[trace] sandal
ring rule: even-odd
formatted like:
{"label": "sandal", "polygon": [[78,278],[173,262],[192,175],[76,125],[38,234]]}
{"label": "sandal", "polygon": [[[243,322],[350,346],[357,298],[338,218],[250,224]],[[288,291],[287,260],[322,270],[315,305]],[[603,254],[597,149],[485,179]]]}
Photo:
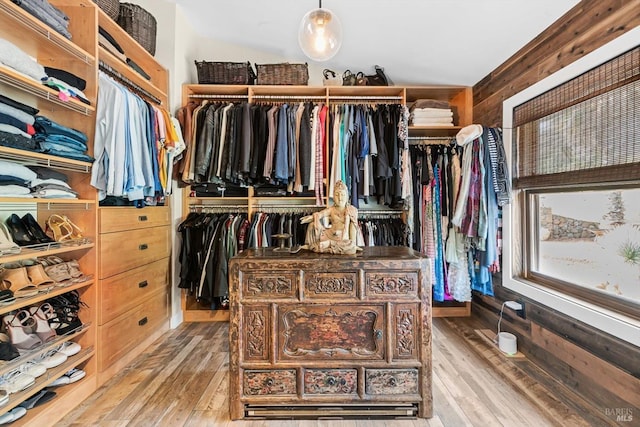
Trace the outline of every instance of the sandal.
{"label": "sandal", "polygon": [[55,241],[60,242],[71,240],[71,237],[73,233],[73,229],[70,224],[68,224],[66,220],[66,216],[62,216],[57,214],[52,214],[47,220],[47,228],[52,231]]}
{"label": "sandal", "polygon": [[30,281],[27,272],[26,267],[8,268],[4,265],[0,270],[0,279],[3,289],[10,289],[15,297],[28,297],[37,295],[39,290],[37,286]]}
{"label": "sandal", "polygon": [[8,333],[12,343],[21,354],[37,347],[42,344],[42,340],[34,332],[36,328],[36,321],[31,316],[29,312],[25,310],[20,310],[14,315],[8,315],[3,318],[3,322]]}
{"label": "sandal", "polygon": [[39,338],[44,343],[54,340],[57,336],[56,332],[51,327],[48,320],[55,314],[52,306],[48,303],[44,303],[38,307],[33,306],[29,308],[29,313],[36,323],[35,329],[34,331]]}
{"label": "sandal", "polygon": [[56,284],[46,273],[43,266],[40,264],[36,264],[31,266],[26,267],[27,274],[32,283],[37,286],[40,291],[47,292],[54,288]]}

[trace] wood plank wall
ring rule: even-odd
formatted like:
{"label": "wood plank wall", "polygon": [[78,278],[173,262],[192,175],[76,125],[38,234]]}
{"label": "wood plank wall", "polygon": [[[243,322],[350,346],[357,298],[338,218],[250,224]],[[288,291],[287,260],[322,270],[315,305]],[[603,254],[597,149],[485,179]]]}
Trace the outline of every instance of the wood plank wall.
{"label": "wood plank wall", "polygon": [[640,0],[583,0],[519,51],[475,85],[473,89],[474,106],[473,111],[474,122],[489,126],[502,124],[502,102],[506,99],[589,53],[640,24]]}
{"label": "wood plank wall", "polygon": [[[502,302],[509,299],[525,301],[526,319],[521,319],[507,308],[500,329],[514,333],[518,338],[519,349],[528,357],[600,409],[607,418],[614,422],[618,414],[631,415],[633,420],[629,425],[637,425],[640,416],[640,349],[556,311],[527,299],[496,284],[495,298],[474,296],[472,313],[484,321],[488,328],[495,329]],[[628,31],[640,25],[640,0],[583,0],[547,29],[473,87],[473,109],[474,123],[499,127],[502,122],[502,102],[517,93]]]}

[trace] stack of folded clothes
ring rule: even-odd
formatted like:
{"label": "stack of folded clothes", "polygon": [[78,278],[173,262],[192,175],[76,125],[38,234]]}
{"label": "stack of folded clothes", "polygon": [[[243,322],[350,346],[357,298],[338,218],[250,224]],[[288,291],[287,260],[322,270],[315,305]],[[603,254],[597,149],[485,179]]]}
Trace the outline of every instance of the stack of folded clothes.
{"label": "stack of folded clothes", "polygon": [[447,101],[443,101],[431,99],[419,99],[414,102],[410,109],[410,124],[414,126],[453,126],[454,122],[452,109]]}
{"label": "stack of folded clothes", "polygon": [[80,131],[61,125],[46,117],[38,115],[35,119],[34,127],[36,131],[34,138],[40,146],[40,151],[44,153],[82,161],[92,162],[94,159],[90,156],[86,154],[87,148],[87,136]]}
{"label": "stack of folded clothes", "polygon": [[37,175],[36,173],[25,166],[20,164],[4,160],[0,160],[0,197],[9,197],[32,198],[33,196],[31,193],[30,184],[32,180],[36,179]]}
{"label": "stack of folded clothes", "polygon": [[55,170],[46,167],[36,166],[26,166],[31,170],[36,173],[37,177],[30,181],[31,194],[37,198],[56,198],[77,199],[78,193],[71,188],[68,183],[68,177],[64,174]]}
{"label": "stack of folded clothes", "polygon": [[34,125],[35,121],[34,114],[38,114],[38,110],[4,96],[0,94],[0,145],[12,148],[27,150],[32,151],[37,151],[38,147],[36,142],[33,138],[35,131]]}
{"label": "stack of folded clothes", "polygon": [[53,6],[46,0],[11,0],[16,4],[26,11],[54,29],[56,31],[68,39],[72,38],[71,34],[68,29],[69,23],[69,18],[65,13]]}
{"label": "stack of folded clothes", "polygon": [[8,67],[21,74],[25,77],[40,82],[42,79],[47,77],[44,67],[22,50],[12,43],[7,40],[0,38],[0,64]]}
{"label": "stack of folded clothes", "polygon": [[27,166],[17,163],[4,160],[0,160],[0,197],[41,198],[54,198],[77,199],[78,193],[71,188],[68,183],[68,177],[64,174],[55,170],[45,167],[31,165]]}
{"label": "stack of folded clothes", "polygon": [[82,91],[86,88],[86,81],[83,79],[67,71],[49,67],[45,67],[45,71],[48,77],[42,79],[42,83],[58,91],[60,99],[66,101],[72,98],[89,105],[90,103],[85,95]]}

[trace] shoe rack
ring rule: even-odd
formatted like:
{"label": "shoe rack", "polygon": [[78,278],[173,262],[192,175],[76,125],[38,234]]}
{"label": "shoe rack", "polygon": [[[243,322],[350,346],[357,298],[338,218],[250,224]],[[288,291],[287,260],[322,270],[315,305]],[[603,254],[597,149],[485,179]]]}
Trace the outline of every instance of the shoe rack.
{"label": "shoe rack", "polygon": [[[0,37],[9,41],[45,66],[64,69],[86,80],[87,84],[84,92],[92,105],[86,105],[74,100],[64,101],[59,98],[57,92],[6,67],[0,67],[0,92],[9,97],[40,110],[40,114],[68,127],[79,130],[89,137],[89,153],[91,153],[97,90],[97,6],[91,0],[50,0],[51,4],[65,12],[70,18],[69,30],[73,36],[73,41],[65,38],[9,0],[0,0]],[[23,390],[10,394],[8,402],[0,407],[0,415],[5,414],[33,395],[61,377],[72,368],[81,368],[87,375],[76,383],[54,388],[57,396],[50,401],[27,411],[14,425],[52,425],[79,402],[89,396],[97,388],[96,325],[97,291],[95,279],[91,279],[64,287],[56,287],[29,297],[18,298],[15,302],[0,307],[0,317],[8,316],[21,309],[42,304],[46,300],[73,290],[78,291],[81,301],[86,304],[78,313],[83,325],[70,333],[56,337],[53,341],[45,343],[0,366],[0,376],[6,376],[30,361],[35,361],[64,342],[75,342],[81,346],[80,352],[70,357],[59,366],[49,369],[35,380],[34,384]],[[38,257],[56,256],[66,261],[76,259],[83,273],[95,277],[97,270],[96,237],[97,233],[96,192],[90,185],[91,163],[0,146],[0,159],[27,165],[38,165],[56,169],[69,177],[69,185],[80,194],[77,199],[44,199],[0,198],[0,219],[5,220],[12,212],[21,216],[31,213],[43,230],[50,215],[66,215],[88,239],[80,243],[32,247],[23,247],[20,253],[0,256],[0,263],[20,262]]]}
{"label": "shoe rack", "polygon": [[[448,102],[457,112],[453,126],[409,126],[409,138],[453,138],[462,127],[472,124],[472,88],[465,86],[388,86],[384,87],[362,86],[285,86],[237,85],[214,85],[184,84],[182,90],[182,106],[186,105],[190,102],[236,102],[265,103],[302,102],[306,101],[323,102],[330,106],[348,103],[362,103],[393,102],[407,105],[418,99],[428,98]],[[247,213],[250,219],[255,212],[266,209],[272,212],[279,208],[286,209],[290,207],[309,206],[313,209],[315,204],[315,197],[258,197],[250,186],[247,197],[198,197],[187,187],[182,209],[184,219],[190,212],[210,207],[235,209]],[[229,310],[212,310],[200,304],[195,297],[182,290],[182,308],[184,321],[229,321]],[[434,317],[470,316],[470,303],[459,303],[453,302],[446,305],[434,305],[432,312]],[[325,191],[325,204],[330,204],[330,195]],[[329,159],[325,160],[330,171]]]}

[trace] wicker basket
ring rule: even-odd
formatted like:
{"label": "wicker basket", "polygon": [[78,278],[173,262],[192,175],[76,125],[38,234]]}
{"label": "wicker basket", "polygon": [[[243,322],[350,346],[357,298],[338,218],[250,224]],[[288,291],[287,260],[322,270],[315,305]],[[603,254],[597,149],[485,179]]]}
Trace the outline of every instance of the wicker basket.
{"label": "wicker basket", "polygon": [[278,63],[280,64],[256,64],[257,78],[257,85],[308,85],[308,66],[306,63],[302,64]]}
{"label": "wicker basket", "polygon": [[119,4],[119,0],[93,0],[109,17],[115,21],[117,21],[119,14],[120,5]]}
{"label": "wicker basket", "polygon": [[141,7],[137,5],[128,3],[121,3],[117,23],[130,35],[146,50],[152,55],[155,55],[156,45],[156,31],[157,25],[156,20],[151,14]]}
{"label": "wicker basket", "polygon": [[256,77],[250,62],[221,62],[199,61],[194,61],[197,70],[198,84],[217,84],[240,85],[253,85]]}

